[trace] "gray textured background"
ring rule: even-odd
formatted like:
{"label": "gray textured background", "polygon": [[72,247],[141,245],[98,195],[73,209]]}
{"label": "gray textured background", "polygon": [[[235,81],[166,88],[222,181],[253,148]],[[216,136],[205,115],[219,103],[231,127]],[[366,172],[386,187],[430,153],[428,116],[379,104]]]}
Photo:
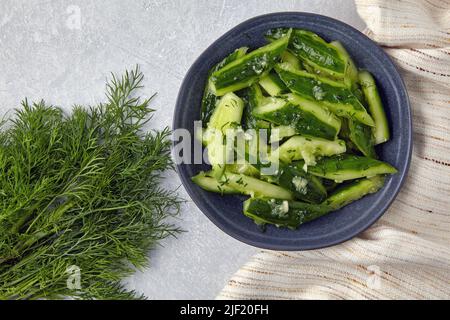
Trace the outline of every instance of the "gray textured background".
{"label": "gray textured background", "polygon": [[[317,0],[252,0],[248,1],[232,0],[215,1],[211,0],[193,1],[184,0],[88,1],[76,1],[0,0],[0,116],[19,105],[20,100],[26,97],[33,100],[43,98],[48,102],[70,109],[73,104],[93,104],[103,100],[104,84],[110,72],[120,72],[139,63],[145,75],[146,94],[159,93],[153,104],[158,110],[152,125],[158,129],[170,125],[177,92],[184,75],[197,56],[212,42],[235,25],[249,18],[265,13],[281,11],[304,11],[324,14],[341,20],[359,29],[363,28],[364,24],[355,11],[353,1]],[[187,232],[174,239],[167,239],[161,247],[150,253],[151,268],[128,279],[127,286],[145,294],[151,299],[213,299],[229,278],[257,249],[242,244],[219,231],[195,206],[191,201],[184,205],[179,223]],[[171,187],[176,187],[181,183],[173,172],[165,183]],[[188,198],[181,187],[180,194]]]}

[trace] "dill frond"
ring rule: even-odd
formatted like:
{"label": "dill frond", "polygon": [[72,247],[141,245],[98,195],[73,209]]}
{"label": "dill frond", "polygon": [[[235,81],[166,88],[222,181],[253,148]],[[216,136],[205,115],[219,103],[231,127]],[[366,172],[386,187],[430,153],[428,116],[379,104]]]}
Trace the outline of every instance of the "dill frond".
{"label": "dill frond", "polygon": [[[137,68],[119,78],[113,75],[107,86],[107,101],[94,107],[76,106],[68,116],[59,108],[41,102],[31,103],[25,100],[10,121],[0,123],[0,299],[55,299],[69,297],[83,299],[118,299],[143,298],[134,292],[126,291],[119,281],[134,272],[135,268],[142,269],[148,265],[148,252],[159,240],[180,231],[165,219],[178,213],[180,200],[174,192],[160,187],[161,173],[171,168],[169,130],[143,132],[143,126],[151,117],[150,99],[142,100],[135,96],[135,91],[142,87],[143,74]],[[80,267],[81,288],[74,290],[67,287],[67,268],[73,265]]]}

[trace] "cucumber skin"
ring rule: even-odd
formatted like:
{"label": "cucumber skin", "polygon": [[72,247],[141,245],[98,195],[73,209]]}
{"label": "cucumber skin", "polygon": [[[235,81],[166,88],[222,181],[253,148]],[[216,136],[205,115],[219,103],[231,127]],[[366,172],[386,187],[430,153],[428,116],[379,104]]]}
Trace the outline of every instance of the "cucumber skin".
{"label": "cucumber skin", "polygon": [[270,70],[280,60],[281,56],[286,49],[289,42],[290,33],[285,37],[273,42],[250,53],[226,65],[222,68],[212,73],[209,82],[210,90],[216,95],[221,96],[229,92],[239,90],[250,86],[256,82]]}
{"label": "cucumber skin", "polygon": [[201,118],[203,127],[206,127],[213,112],[216,106],[218,99],[218,97],[212,93],[209,87],[209,79],[212,73],[218,70],[227,64],[245,55],[248,49],[246,46],[241,48],[237,49],[228,56],[226,57],[220,62],[211,69],[208,74],[208,79],[205,87],[201,105]]}
{"label": "cucumber skin", "polygon": [[224,184],[244,194],[248,195],[252,197],[264,197],[275,198],[285,200],[291,200],[294,198],[292,193],[288,190],[276,185],[260,180],[259,179],[241,174],[237,174],[226,171],[222,176],[222,180]]}
{"label": "cucumber skin", "polygon": [[223,194],[239,194],[240,192],[226,185],[221,185],[221,183],[214,178],[207,175],[209,174],[202,172],[201,172],[195,176],[191,177],[191,180],[196,184],[203,189],[207,191]]}
{"label": "cucumber skin", "polygon": [[361,179],[339,188],[331,195],[330,194],[329,198],[322,204],[330,208],[330,210],[337,210],[355,201],[360,199],[366,195],[378,192],[383,186],[385,180],[383,176],[375,176],[371,178]]}
{"label": "cucumber skin", "polygon": [[[330,140],[334,140],[338,132],[336,128],[319,119],[313,114],[307,111],[303,110],[301,106],[286,102],[282,108],[270,112],[262,113],[258,112],[262,109],[256,109],[253,113],[255,117],[272,122],[278,125],[289,126],[293,127],[297,133],[302,135],[322,138]],[[277,100],[281,98],[273,98]]]}
{"label": "cucumber skin", "polygon": [[289,89],[294,93],[311,100],[320,102],[327,106],[330,110],[337,115],[349,118],[353,118],[369,126],[374,126],[374,122],[361,103],[354,95],[351,90],[336,82],[324,78],[320,78],[315,75],[300,70],[296,70],[286,64],[276,64],[275,69],[280,77]]}
{"label": "cucumber skin", "polygon": [[342,56],[346,58],[347,62],[347,64],[345,73],[345,77],[343,78],[343,82],[350,88],[354,86],[358,81],[358,70],[355,64],[350,55],[340,41],[333,41],[329,44],[337,49],[336,50],[342,55]]}
{"label": "cucumber skin", "polygon": [[[347,57],[343,54],[334,46],[328,43],[316,34],[307,30],[297,29],[293,29],[289,45],[289,51],[291,52],[301,60],[312,66],[315,69],[328,74],[333,77],[344,78],[346,74],[347,64]],[[266,38],[270,41],[274,41],[284,36],[288,29],[286,28],[276,28],[269,30],[266,34]]]}
{"label": "cucumber skin", "polygon": [[308,167],[308,172],[317,176],[338,181],[343,181],[384,174],[393,174],[397,173],[397,169],[387,163],[375,159],[353,155],[345,154],[322,159],[318,161],[315,166]]}
{"label": "cucumber skin", "polygon": [[349,138],[358,149],[364,156],[376,159],[377,155],[375,151],[373,137],[372,132],[372,128],[356,121],[349,119],[348,122],[349,134]]}
{"label": "cucumber skin", "polygon": [[[295,166],[286,165],[280,164],[279,171],[276,177],[274,177],[273,181],[278,184],[282,187],[293,192],[295,198],[304,201],[311,203],[320,203],[325,200],[327,196],[327,192],[326,190],[318,178],[312,175],[305,172],[301,169],[300,170]],[[293,182],[294,177],[300,177],[308,181],[305,193],[298,191]]]}
{"label": "cucumber skin", "polygon": [[369,110],[375,122],[375,126],[373,130],[374,136],[374,141],[375,145],[383,143],[390,139],[390,133],[389,126],[383,106],[378,91],[375,80],[371,74],[367,71],[361,71],[359,74],[359,81],[361,85],[365,98],[369,107]]}
{"label": "cucumber skin", "polygon": [[279,227],[287,227],[292,229],[296,229],[303,223],[313,220],[330,212],[329,208],[326,206],[299,202],[289,201],[289,210],[284,214],[278,214],[274,213],[272,205],[283,205],[283,201],[274,199],[250,198],[244,202],[244,215],[254,220],[258,224],[273,224]]}
{"label": "cucumber skin", "polygon": [[283,205],[283,201],[274,199],[256,198],[250,198],[244,202],[244,215],[252,219],[258,224],[274,224],[280,227],[287,227],[291,229],[296,229],[304,223],[314,220],[331,212],[338,210],[347,205],[367,195],[379,191],[384,185],[384,176],[376,176],[371,178],[361,179],[339,188],[328,198],[322,204],[312,204],[294,201],[288,201],[288,212],[281,214],[274,211],[273,205]]}
{"label": "cucumber skin", "polygon": [[255,109],[263,103],[264,97],[261,90],[260,86],[258,84],[254,84],[248,88],[244,90],[243,97],[244,102],[243,123],[243,129],[265,129],[270,130],[271,124],[266,121],[256,118],[253,114],[253,110]]}

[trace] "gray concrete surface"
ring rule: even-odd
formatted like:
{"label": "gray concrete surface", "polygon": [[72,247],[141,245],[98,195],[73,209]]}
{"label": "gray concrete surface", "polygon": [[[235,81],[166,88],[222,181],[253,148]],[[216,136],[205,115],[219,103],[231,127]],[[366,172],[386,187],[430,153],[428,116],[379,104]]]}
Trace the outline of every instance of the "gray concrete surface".
{"label": "gray concrete surface", "polygon": [[[177,92],[186,71],[198,55],[213,41],[235,25],[247,19],[261,14],[280,11],[304,11],[324,14],[341,20],[361,29],[365,26],[356,13],[353,1],[317,0],[247,0],[199,1],[177,0],[96,1],[2,0],[0,4],[0,115],[17,106],[22,98],[37,99],[43,98],[50,103],[70,109],[73,104],[93,104],[102,100],[105,80],[110,72],[120,72],[139,63],[146,77],[146,95],[159,92],[153,106],[158,109],[152,126],[159,128],[170,125]],[[214,299],[229,277],[258,250],[243,244],[220,232],[189,200],[184,206],[178,222],[187,232],[163,242],[162,247],[150,252],[151,268],[138,273],[126,280],[127,286],[145,294],[151,299]],[[172,188],[181,184],[175,173],[169,174],[166,184]],[[181,187],[180,194],[188,198]]]}

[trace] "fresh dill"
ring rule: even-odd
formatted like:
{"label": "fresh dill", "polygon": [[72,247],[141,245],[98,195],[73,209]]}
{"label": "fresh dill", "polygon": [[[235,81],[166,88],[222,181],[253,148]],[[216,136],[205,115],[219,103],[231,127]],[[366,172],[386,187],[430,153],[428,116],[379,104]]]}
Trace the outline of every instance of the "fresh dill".
{"label": "fresh dill", "polygon": [[[142,100],[135,96],[135,91],[142,87],[143,75],[137,66],[133,71],[127,72],[121,77],[112,76],[106,88],[107,102],[91,107],[75,106],[70,114],[66,114],[59,108],[41,103],[31,103],[25,100],[9,121],[0,125],[0,299],[54,299],[69,297],[80,299],[116,299],[143,298],[137,294],[122,287],[121,280],[135,271],[148,266],[148,253],[161,239],[180,231],[165,219],[178,213],[180,201],[175,192],[160,187],[161,172],[171,168],[169,130],[143,132],[143,127],[151,118],[150,99]],[[80,269],[80,287],[71,289],[67,284],[71,265]]]}

